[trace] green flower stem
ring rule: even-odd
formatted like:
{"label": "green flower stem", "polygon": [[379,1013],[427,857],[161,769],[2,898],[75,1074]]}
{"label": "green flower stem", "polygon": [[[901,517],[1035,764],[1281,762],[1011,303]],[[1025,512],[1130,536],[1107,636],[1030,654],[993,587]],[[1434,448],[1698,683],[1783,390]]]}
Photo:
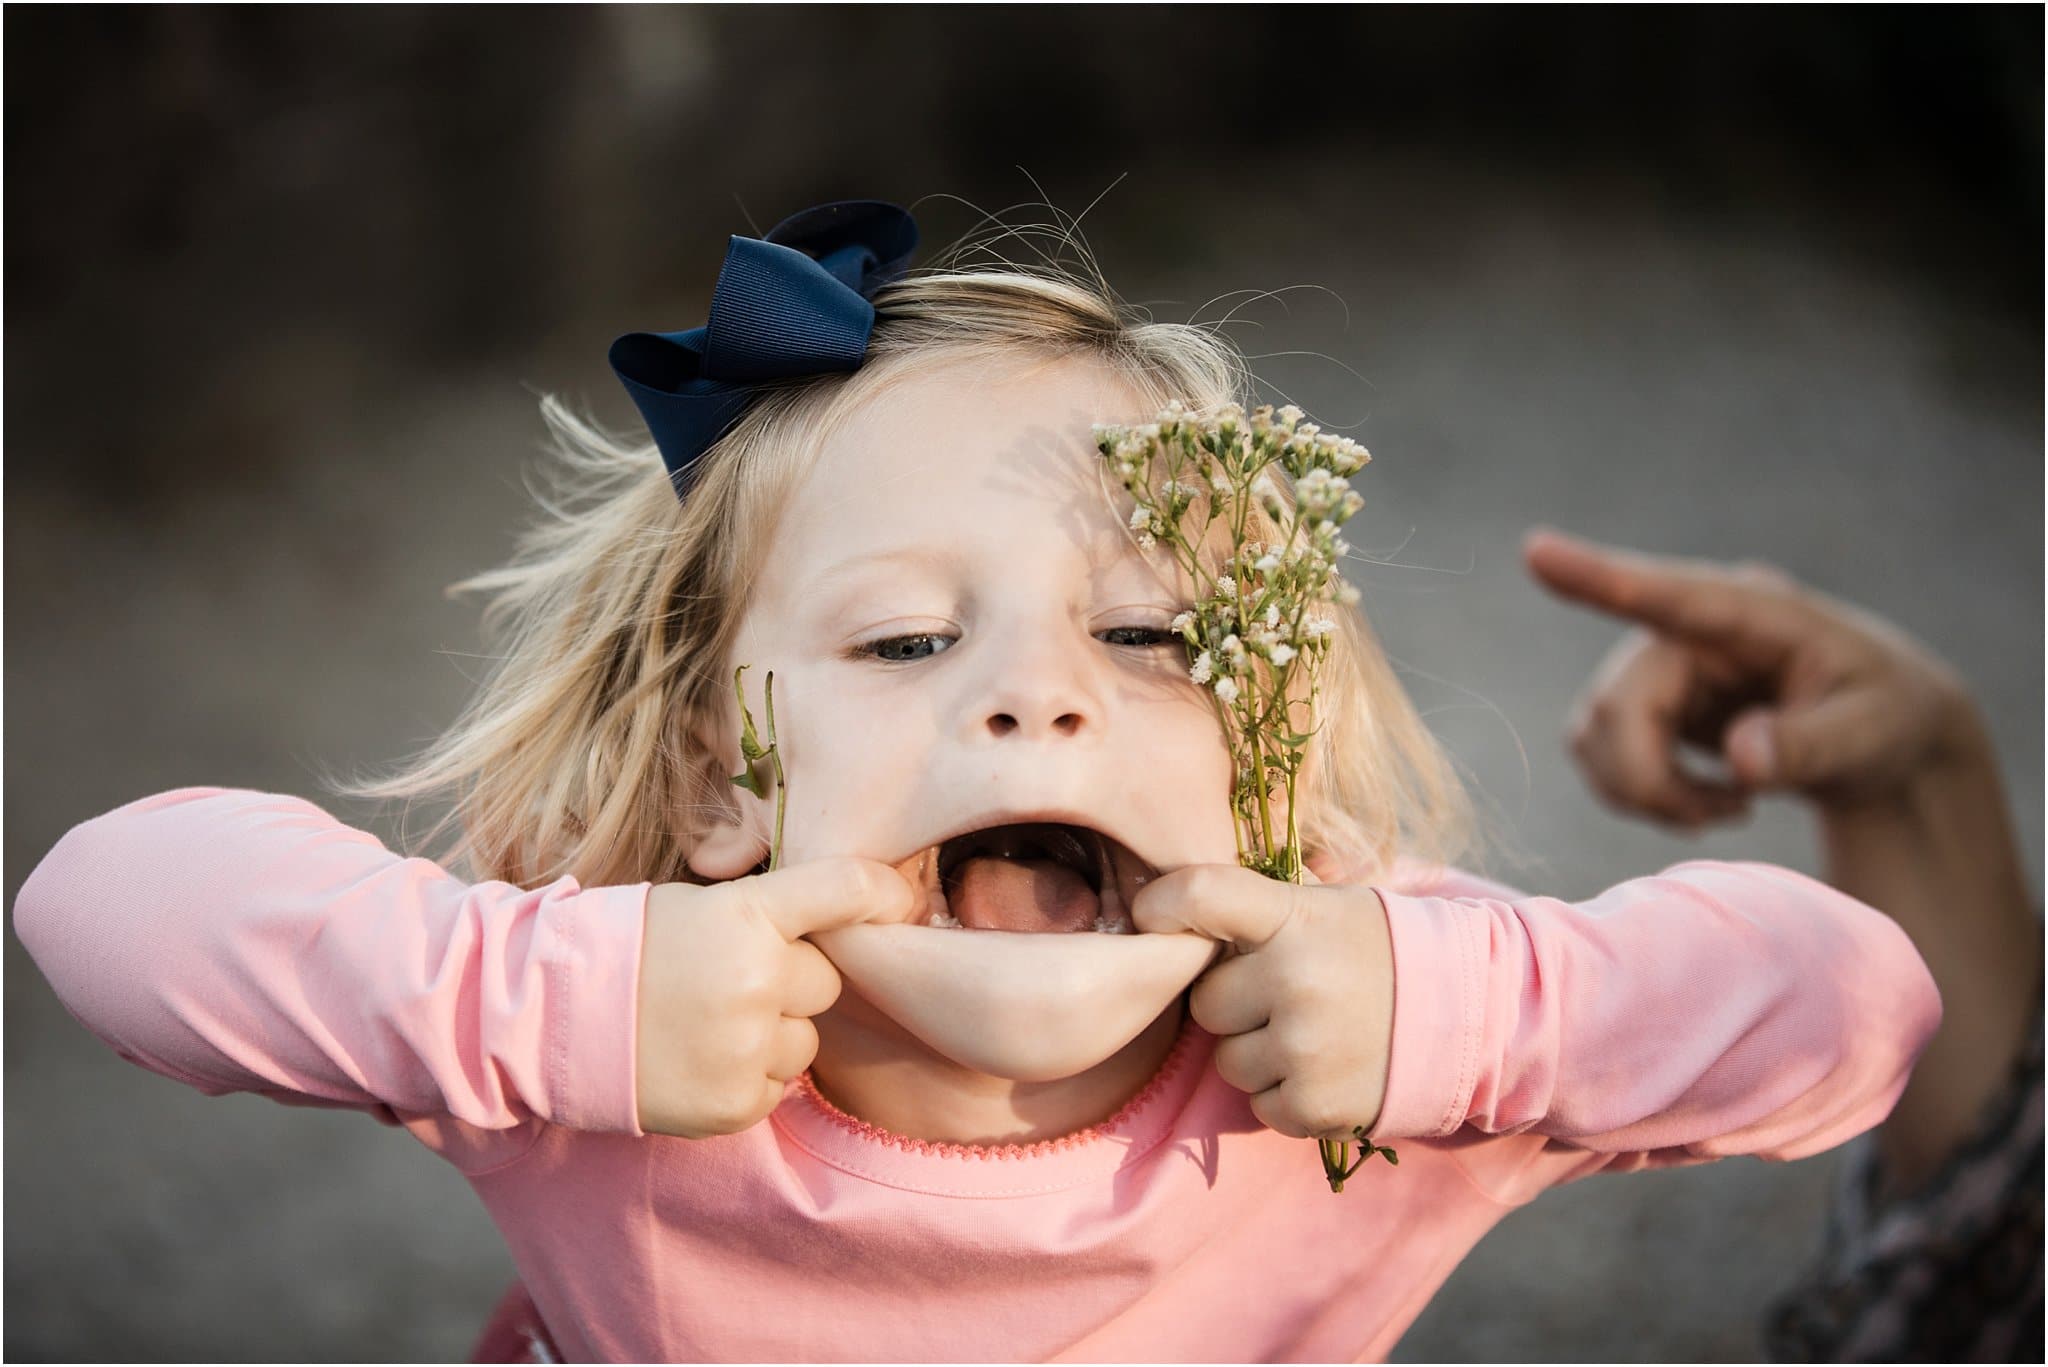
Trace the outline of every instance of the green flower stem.
{"label": "green flower stem", "polygon": [[734,689],[742,723],[740,742],[744,765],[743,772],[730,778],[733,784],[765,800],[772,785],[777,803],[775,829],[770,855],[769,872],[781,867],[784,816],[786,808],[786,784],[775,737],[772,670],[766,676],[767,745],[763,745],[757,735],[742,683],[743,674],[748,665],[740,665],[734,672]]}
{"label": "green flower stem", "polygon": [[771,669],[765,676],[766,727],[768,744],[768,755],[772,759],[777,796],[776,819],[769,868],[771,872],[780,867],[782,858],[784,819],[786,804],[786,785],[776,737],[773,695],[773,673]]}
{"label": "green flower stem", "polygon": [[[1302,422],[1300,409],[1262,407],[1248,416],[1233,402],[1215,419],[1198,419],[1176,400],[1153,423],[1136,428],[1097,424],[1097,445],[1137,504],[1129,523],[1143,550],[1162,540],[1198,592],[1189,623],[1178,621],[1199,683],[1206,685],[1233,764],[1232,825],[1239,863],[1274,879],[1302,884],[1306,877],[1300,816],[1301,778],[1306,748],[1318,733],[1319,665],[1328,649],[1329,620],[1317,616],[1315,635],[1303,634],[1311,602],[1357,600],[1342,584],[1335,529],[1364,502],[1342,482],[1371,460],[1363,447]],[[1351,1137],[1319,1138],[1318,1148],[1327,1179],[1336,1193],[1375,1151],[1397,1163],[1393,1150],[1371,1144],[1361,1126],[1352,1132],[1364,1152],[1354,1160]],[[1247,555],[1252,506],[1267,509],[1268,499],[1254,490],[1273,472],[1294,481],[1294,506],[1276,490],[1268,514],[1277,543]],[[1219,518],[1231,535],[1228,593],[1218,594],[1222,576],[1206,573],[1201,552]],[[1303,730],[1294,726],[1290,688],[1297,664],[1306,677],[1308,715]],[[1283,785],[1287,809],[1283,841],[1271,811]],[[1291,657],[1276,665],[1273,646],[1284,640]],[[1312,505],[1300,501],[1305,480],[1313,480]],[[1203,507],[1193,528],[1185,517],[1199,500]],[[1221,644],[1234,636],[1242,648],[1227,654]],[[1271,568],[1256,568],[1267,555],[1273,557]],[[1229,679],[1230,701],[1219,693]]]}

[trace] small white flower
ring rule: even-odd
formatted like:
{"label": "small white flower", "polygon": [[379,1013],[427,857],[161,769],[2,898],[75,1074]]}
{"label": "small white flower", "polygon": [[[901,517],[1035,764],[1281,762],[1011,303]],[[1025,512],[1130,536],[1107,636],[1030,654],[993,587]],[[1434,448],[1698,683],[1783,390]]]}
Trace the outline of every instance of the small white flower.
{"label": "small white flower", "polygon": [[1225,656],[1233,660],[1241,659],[1244,653],[1244,645],[1235,632],[1227,635],[1221,643],[1220,648]]}
{"label": "small white flower", "polygon": [[1237,586],[1233,578],[1227,574],[1218,578],[1215,585],[1215,592],[1218,597],[1233,598],[1237,595]]}
{"label": "small white flower", "polygon": [[1219,699],[1226,704],[1232,703],[1237,699],[1239,691],[1238,686],[1234,680],[1228,677],[1222,677],[1214,681],[1214,690]]}
{"label": "small white flower", "polygon": [[1261,474],[1251,487],[1251,492],[1262,501],[1279,498],[1279,490],[1269,475]]}
{"label": "small white flower", "polygon": [[1280,423],[1291,428],[1303,417],[1303,410],[1291,403],[1278,409],[1276,415]]}
{"label": "small white flower", "polygon": [[1360,591],[1348,583],[1340,583],[1337,593],[1340,601],[1347,605],[1356,604],[1360,598]]}
{"label": "small white flower", "polygon": [[1265,625],[1270,628],[1278,625],[1280,614],[1278,603],[1270,603],[1264,616]]}
{"label": "small white flower", "polygon": [[1200,653],[1191,666],[1190,675],[1192,681],[1199,685],[1208,683],[1213,676],[1213,658],[1210,652],[1205,650]]}
{"label": "small white flower", "polygon": [[1283,643],[1273,647],[1270,655],[1271,663],[1276,667],[1283,667],[1296,657],[1296,650],[1291,646]]}
{"label": "small white flower", "polygon": [[1271,552],[1268,552],[1255,562],[1253,568],[1263,573],[1269,573],[1278,568],[1281,562],[1277,556]]}
{"label": "small white flower", "polygon": [[1232,486],[1229,480],[1221,473],[1211,474],[1210,481],[1211,488],[1217,496],[1229,496],[1232,491]]}
{"label": "small white flower", "polygon": [[1177,634],[1185,634],[1195,621],[1192,611],[1183,611],[1174,617],[1170,625],[1170,630]]}
{"label": "small white flower", "polygon": [[1150,531],[1141,531],[1137,536],[1136,540],[1139,547],[1144,550],[1151,550],[1156,544],[1156,540]]}

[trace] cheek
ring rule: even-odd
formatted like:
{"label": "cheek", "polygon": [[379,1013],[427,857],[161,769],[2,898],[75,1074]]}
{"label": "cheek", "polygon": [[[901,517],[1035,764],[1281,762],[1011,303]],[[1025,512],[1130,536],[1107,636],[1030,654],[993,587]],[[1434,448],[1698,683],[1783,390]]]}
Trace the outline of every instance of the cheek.
{"label": "cheek", "polygon": [[900,697],[885,704],[826,678],[795,679],[786,697],[781,674],[777,676],[778,729],[788,785],[784,851],[791,860],[858,851],[877,856],[892,849],[918,817],[923,787],[932,768],[933,731],[928,717]]}

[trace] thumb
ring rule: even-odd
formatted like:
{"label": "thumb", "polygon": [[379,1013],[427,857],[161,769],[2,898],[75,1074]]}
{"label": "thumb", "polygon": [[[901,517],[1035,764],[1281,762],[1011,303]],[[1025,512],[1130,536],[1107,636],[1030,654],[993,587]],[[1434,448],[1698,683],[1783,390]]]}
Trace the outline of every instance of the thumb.
{"label": "thumb", "polygon": [[864,922],[907,921],[918,900],[918,892],[897,870],[877,861],[851,856],[826,856],[720,885],[759,909],[791,943],[808,934]]}
{"label": "thumb", "polygon": [[1870,697],[1845,691],[1802,706],[1787,708],[1753,707],[1738,714],[1724,734],[1723,752],[1737,779],[1753,790],[1794,790],[1819,788],[1877,767],[1892,735],[1886,718]]}
{"label": "thumb", "polygon": [[1259,947],[1276,935],[1293,914],[1298,887],[1235,865],[1189,865],[1154,880],[1139,890],[1130,907],[1135,929],[1149,933],[1193,932],[1249,950]]}

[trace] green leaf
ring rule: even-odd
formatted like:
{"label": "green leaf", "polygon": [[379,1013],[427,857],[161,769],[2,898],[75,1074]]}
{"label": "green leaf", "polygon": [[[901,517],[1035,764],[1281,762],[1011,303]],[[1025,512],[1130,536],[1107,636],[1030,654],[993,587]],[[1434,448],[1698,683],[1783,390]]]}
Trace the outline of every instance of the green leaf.
{"label": "green leaf", "polygon": [[767,750],[760,744],[746,700],[742,683],[742,676],[749,665],[740,665],[735,669],[734,686],[742,722],[741,748],[745,757],[750,761],[758,760],[767,754]]}

